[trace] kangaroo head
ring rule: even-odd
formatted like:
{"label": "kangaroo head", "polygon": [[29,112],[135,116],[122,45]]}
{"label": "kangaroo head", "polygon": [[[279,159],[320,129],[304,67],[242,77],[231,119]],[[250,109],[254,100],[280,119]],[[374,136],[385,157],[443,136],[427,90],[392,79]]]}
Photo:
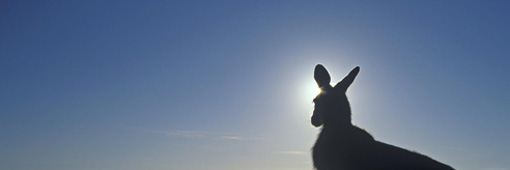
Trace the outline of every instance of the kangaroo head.
{"label": "kangaroo head", "polygon": [[317,127],[323,125],[327,126],[344,125],[351,125],[351,112],[349,103],[347,98],[345,94],[347,89],[354,80],[360,69],[359,67],[355,67],[347,76],[333,87],[330,84],[331,79],[329,74],[325,67],[319,64],[315,68],[314,73],[314,77],[317,84],[321,91],[313,101],[315,106],[311,120],[312,125]]}

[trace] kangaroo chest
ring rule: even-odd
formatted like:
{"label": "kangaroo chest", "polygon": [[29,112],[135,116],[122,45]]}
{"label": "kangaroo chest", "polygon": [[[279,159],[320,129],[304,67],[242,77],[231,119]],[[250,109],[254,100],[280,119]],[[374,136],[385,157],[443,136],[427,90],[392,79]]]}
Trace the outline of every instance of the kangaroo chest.
{"label": "kangaroo chest", "polygon": [[355,127],[347,129],[343,130],[329,129],[326,128],[322,130],[313,148],[313,155],[314,166],[319,170],[325,170],[342,168],[343,169],[351,169],[351,165],[352,161],[351,159],[362,156],[369,150],[371,145],[375,140],[365,131]]}

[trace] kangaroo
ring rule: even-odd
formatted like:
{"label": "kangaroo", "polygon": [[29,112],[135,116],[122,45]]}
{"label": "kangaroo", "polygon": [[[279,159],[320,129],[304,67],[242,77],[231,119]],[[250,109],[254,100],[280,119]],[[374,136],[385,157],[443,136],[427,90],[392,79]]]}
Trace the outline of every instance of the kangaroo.
{"label": "kangaroo", "polygon": [[394,146],[377,141],[367,132],[351,123],[351,111],[349,102],[345,94],[348,88],[354,80],[360,70],[359,66],[355,67],[346,77],[334,86],[330,85],[331,78],[326,68],[322,65],[318,64],[315,68],[314,73],[314,78],[321,91],[313,101],[315,106],[311,120],[312,125],[316,127],[322,126],[321,131],[312,150],[313,163],[316,170],[322,170],[453,170],[453,168],[423,155]]}

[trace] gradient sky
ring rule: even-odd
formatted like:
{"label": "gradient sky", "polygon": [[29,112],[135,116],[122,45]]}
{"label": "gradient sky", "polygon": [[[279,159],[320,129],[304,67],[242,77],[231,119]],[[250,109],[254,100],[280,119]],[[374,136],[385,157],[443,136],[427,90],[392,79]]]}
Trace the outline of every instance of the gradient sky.
{"label": "gradient sky", "polygon": [[9,1],[0,1],[0,169],[21,170],[237,170],[312,170],[310,151],[319,130],[309,124],[314,94],[313,67],[320,62],[331,72],[333,82],[337,82],[355,66],[361,66],[360,73],[348,92],[353,112],[353,123],[367,130],[378,140],[420,152],[459,169],[470,170],[509,170],[510,136],[510,1],[259,1],[105,1],[101,0],[71,1]]}

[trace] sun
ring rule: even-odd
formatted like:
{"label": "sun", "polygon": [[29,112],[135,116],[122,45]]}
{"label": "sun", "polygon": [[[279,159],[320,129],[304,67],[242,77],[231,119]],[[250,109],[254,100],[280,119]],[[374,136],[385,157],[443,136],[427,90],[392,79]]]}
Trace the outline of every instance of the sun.
{"label": "sun", "polygon": [[321,92],[320,88],[318,88],[316,83],[312,80],[310,80],[305,83],[303,83],[303,85],[301,89],[301,93],[303,94],[303,98],[308,101],[310,102]]}

